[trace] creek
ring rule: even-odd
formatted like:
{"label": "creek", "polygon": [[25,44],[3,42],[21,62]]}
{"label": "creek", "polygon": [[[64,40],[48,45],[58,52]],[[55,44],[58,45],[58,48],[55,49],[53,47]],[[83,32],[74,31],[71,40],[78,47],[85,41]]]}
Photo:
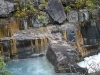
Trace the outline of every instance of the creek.
{"label": "creek", "polygon": [[[54,67],[52,65],[47,59],[46,56],[44,56],[42,57],[31,58],[25,59],[19,59],[8,61],[7,64],[6,70],[8,70],[12,72],[12,75],[55,75]],[[100,70],[100,53],[96,54],[98,55],[95,55],[87,57],[84,58],[84,61],[82,61],[78,63],[77,64],[82,67],[85,68],[89,69],[88,70],[88,73],[91,73],[96,72]]]}
{"label": "creek", "polygon": [[51,62],[50,64],[49,62],[45,56],[41,57],[33,58],[23,59],[12,60],[8,62],[7,63],[8,66],[5,68],[8,70],[14,73],[11,74],[13,75],[55,75],[54,69],[52,65],[51,66]]}

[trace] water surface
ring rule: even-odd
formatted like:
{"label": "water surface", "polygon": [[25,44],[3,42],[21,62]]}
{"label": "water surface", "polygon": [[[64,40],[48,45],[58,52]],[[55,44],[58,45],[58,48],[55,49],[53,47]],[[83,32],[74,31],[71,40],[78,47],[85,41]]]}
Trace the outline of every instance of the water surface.
{"label": "water surface", "polygon": [[45,56],[43,57],[32,58],[26,59],[22,59],[12,60],[8,62],[7,63],[8,67],[7,65],[6,69],[12,72],[12,75],[55,75],[54,68],[49,62]]}
{"label": "water surface", "polygon": [[88,73],[92,73],[100,71],[100,53],[96,54],[98,55],[95,55],[84,58],[84,61],[79,62],[78,65],[84,68],[87,68],[88,69]]}

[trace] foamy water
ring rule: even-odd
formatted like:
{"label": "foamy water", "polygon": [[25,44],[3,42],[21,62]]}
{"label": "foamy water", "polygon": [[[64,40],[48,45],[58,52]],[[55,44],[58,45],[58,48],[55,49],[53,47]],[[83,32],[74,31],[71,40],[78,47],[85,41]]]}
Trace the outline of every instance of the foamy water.
{"label": "foamy water", "polygon": [[8,66],[7,65],[6,69],[12,72],[12,74],[10,75],[55,75],[54,67],[50,64],[46,57],[44,56],[45,57],[40,57],[28,59],[21,59],[9,61],[7,64]]}
{"label": "foamy water", "polygon": [[87,68],[88,69],[88,73],[92,73],[95,72],[100,71],[100,52],[99,54],[91,56],[84,58],[84,61],[78,63],[78,65],[84,68]]}

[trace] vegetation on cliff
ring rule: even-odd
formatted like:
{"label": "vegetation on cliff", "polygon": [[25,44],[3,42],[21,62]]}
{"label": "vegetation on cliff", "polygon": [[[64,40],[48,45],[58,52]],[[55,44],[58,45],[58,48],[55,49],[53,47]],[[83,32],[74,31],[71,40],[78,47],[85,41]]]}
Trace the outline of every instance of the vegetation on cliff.
{"label": "vegetation on cliff", "polygon": [[92,12],[93,9],[97,7],[97,3],[96,0],[76,0],[76,2],[65,7],[65,10],[69,11],[67,10],[72,9],[86,9],[91,12]]}
{"label": "vegetation on cliff", "polygon": [[14,16],[14,17],[19,18],[28,18],[29,16],[33,17],[32,16],[37,18],[42,24],[47,24],[48,22],[46,18],[45,10],[45,6],[49,3],[44,0],[41,2],[43,3],[38,4],[40,5],[35,6],[36,3],[30,0],[26,1],[28,2],[24,2],[20,1],[21,2],[16,3],[16,10]]}
{"label": "vegetation on cliff", "polygon": [[4,69],[6,65],[3,60],[1,56],[0,57],[0,75],[8,75],[12,74],[8,71],[7,71]]}

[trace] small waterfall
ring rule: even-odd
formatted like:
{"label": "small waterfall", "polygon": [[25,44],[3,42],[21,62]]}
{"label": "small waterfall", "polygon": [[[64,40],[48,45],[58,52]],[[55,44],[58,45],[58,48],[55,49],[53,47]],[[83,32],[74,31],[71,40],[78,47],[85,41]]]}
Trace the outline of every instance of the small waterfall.
{"label": "small waterfall", "polygon": [[34,52],[34,48],[33,41],[31,38],[31,48],[32,52]]}
{"label": "small waterfall", "polygon": [[9,41],[5,40],[3,40],[2,43],[3,47],[4,59],[6,61],[10,59],[9,56],[10,58],[10,53],[9,48],[10,50]]}
{"label": "small waterfall", "polygon": [[64,30],[63,33],[64,39],[67,40],[66,30]]}
{"label": "small waterfall", "polygon": [[41,53],[45,52],[43,51],[45,50],[43,44],[44,46],[43,37],[41,40]]}
{"label": "small waterfall", "polygon": [[48,46],[48,40],[45,36],[44,40],[45,46],[45,50],[47,50]]}
{"label": "small waterfall", "polygon": [[16,49],[17,40],[15,39],[14,39],[10,40],[11,53],[11,55],[16,55],[18,52],[17,47]]}
{"label": "small waterfall", "polygon": [[34,27],[34,17],[31,17],[30,20],[30,27]]}
{"label": "small waterfall", "polygon": [[38,39],[35,39],[35,41],[36,51],[37,55],[39,53],[38,49],[39,51]]}
{"label": "small waterfall", "polygon": [[28,28],[27,19],[23,19],[24,30],[27,30]]}
{"label": "small waterfall", "polygon": [[41,52],[41,38],[39,38],[38,41],[38,54],[42,53]]}

